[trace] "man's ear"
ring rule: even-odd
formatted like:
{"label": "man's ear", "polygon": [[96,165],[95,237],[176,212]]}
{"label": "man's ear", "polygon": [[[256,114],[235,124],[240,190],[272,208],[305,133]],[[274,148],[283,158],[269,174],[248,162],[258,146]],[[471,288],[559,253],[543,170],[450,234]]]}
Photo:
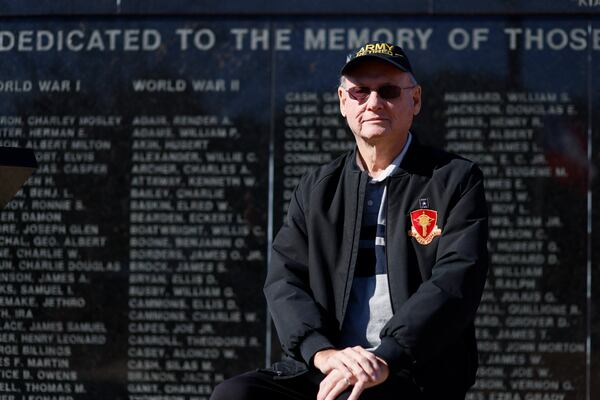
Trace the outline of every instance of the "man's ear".
{"label": "man's ear", "polygon": [[346,117],[345,108],[346,103],[347,99],[344,92],[344,89],[340,86],[338,88],[339,106],[341,115],[345,118]]}
{"label": "man's ear", "polygon": [[418,115],[421,109],[422,101],[421,103],[422,95],[422,89],[420,85],[418,85],[412,90],[413,110],[413,114],[414,116]]}

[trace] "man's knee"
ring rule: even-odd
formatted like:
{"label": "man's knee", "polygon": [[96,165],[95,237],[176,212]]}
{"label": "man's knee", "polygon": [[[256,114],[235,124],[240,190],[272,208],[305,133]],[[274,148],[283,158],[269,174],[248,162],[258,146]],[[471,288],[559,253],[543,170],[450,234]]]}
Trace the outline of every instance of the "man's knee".
{"label": "man's knee", "polygon": [[210,400],[249,400],[255,398],[260,388],[256,379],[248,374],[238,375],[224,381],[215,387],[211,396]]}

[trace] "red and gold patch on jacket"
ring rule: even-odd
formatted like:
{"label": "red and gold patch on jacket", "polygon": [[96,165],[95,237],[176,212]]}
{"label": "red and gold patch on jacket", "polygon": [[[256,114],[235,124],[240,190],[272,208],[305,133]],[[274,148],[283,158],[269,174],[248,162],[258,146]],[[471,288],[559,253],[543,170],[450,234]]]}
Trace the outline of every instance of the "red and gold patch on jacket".
{"label": "red and gold patch on jacket", "polygon": [[420,209],[411,212],[410,215],[412,227],[408,234],[416,239],[419,244],[426,245],[432,242],[433,238],[441,235],[441,229],[436,225],[437,219],[437,211],[428,209]]}

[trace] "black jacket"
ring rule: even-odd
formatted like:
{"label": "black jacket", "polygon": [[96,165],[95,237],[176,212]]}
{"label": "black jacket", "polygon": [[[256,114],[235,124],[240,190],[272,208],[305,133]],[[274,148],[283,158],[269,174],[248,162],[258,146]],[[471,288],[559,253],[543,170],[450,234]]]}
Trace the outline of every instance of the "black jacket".
{"label": "black jacket", "polygon": [[[381,331],[381,344],[374,352],[388,363],[392,374],[409,374],[426,392],[438,387],[447,391],[451,387],[465,390],[473,384],[477,367],[477,355],[473,322],[483,289],[488,266],[487,245],[487,208],[485,202],[482,173],[474,163],[454,155],[422,145],[414,138],[399,168],[387,181],[386,251],[390,292],[394,315]],[[264,289],[267,300],[284,352],[294,360],[302,360],[309,366],[314,353],[322,349],[335,347],[346,311],[356,262],[364,196],[368,175],[357,167],[355,150],[302,177],[291,199],[286,220],[274,240],[272,259]],[[420,244],[407,233],[411,230],[410,212],[422,208],[437,210],[437,225],[442,233],[426,245]],[[427,207],[423,207],[422,199],[426,199]]]}

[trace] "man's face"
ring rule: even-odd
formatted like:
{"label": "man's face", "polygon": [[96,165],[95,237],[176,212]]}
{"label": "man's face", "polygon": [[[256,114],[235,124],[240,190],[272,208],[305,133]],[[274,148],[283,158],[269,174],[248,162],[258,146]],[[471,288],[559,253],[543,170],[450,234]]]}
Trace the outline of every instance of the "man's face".
{"label": "man's face", "polygon": [[[353,68],[345,80],[343,87],[338,88],[341,114],[345,117],[357,141],[364,141],[372,145],[378,144],[403,145],[405,141],[414,116],[420,111],[421,103],[421,88],[413,83],[409,74],[404,72],[384,61],[376,60],[364,60]],[[402,89],[400,96],[392,99],[384,99],[379,93],[372,91],[362,102],[351,95],[354,87],[362,87],[377,89],[385,85],[393,85],[404,88],[413,87],[409,89]]]}

